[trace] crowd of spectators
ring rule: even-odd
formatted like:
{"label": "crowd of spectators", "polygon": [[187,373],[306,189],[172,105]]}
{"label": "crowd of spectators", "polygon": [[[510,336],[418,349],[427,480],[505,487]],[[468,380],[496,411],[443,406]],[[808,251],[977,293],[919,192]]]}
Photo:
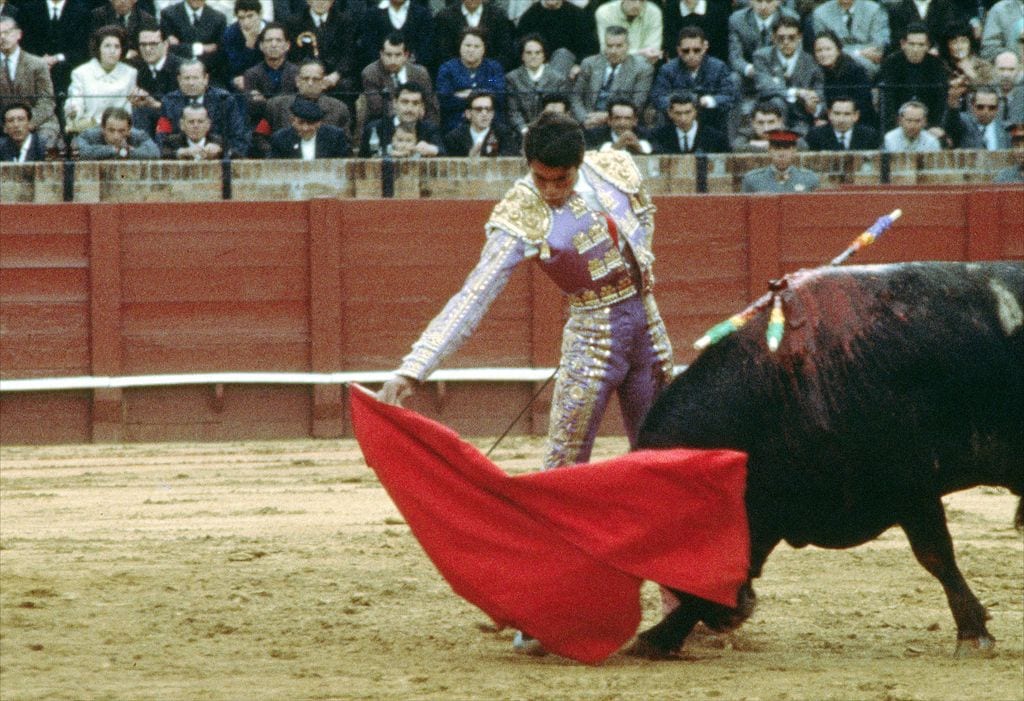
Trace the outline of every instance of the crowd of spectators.
{"label": "crowd of spectators", "polygon": [[948,148],[1007,149],[1012,125],[1024,122],[1024,2],[1018,0],[482,0],[0,0],[0,101],[4,123],[0,146],[3,160],[155,158],[181,159],[490,156],[517,154],[525,126],[544,109],[564,110],[582,124],[591,148],[621,148],[637,154],[751,152],[779,149],[927,151]]}

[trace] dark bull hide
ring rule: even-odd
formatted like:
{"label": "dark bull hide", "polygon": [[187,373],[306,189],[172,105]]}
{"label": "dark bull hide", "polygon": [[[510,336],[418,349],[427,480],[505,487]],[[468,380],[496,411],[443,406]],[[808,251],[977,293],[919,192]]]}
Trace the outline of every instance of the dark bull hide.
{"label": "dark bull hide", "polygon": [[[986,627],[986,612],[957,567],[941,501],[942,495],[978,485],[999,485],[1021,496],[1024,482],[1024,264],[1004,263],[922,263],[818,269],[793,275],[783,297],[787,319],[785,335],[776,354],[766,351],[766,309],[740,330],[708,349],[664,391],[650,411],[639,438],[640,447],[721,447],[749,453],[746,500],[751,538],[751,579],[759,576],[767,556],[782,539],[794,546],[851,547],[873,539],[894,524],[904,529],[918,562],[942,583],[958,629],[958,652],[990,648],[994,642]],[[738,625],[753,611],[754,595],[748,580],[738,609],[729,609],[683,594],[681,607],[641,635],[631,652],[651,658],[674,654],[698,620],[719,631]],[[1024,520],[1024,499],[1016,511],[1018,528]]]}

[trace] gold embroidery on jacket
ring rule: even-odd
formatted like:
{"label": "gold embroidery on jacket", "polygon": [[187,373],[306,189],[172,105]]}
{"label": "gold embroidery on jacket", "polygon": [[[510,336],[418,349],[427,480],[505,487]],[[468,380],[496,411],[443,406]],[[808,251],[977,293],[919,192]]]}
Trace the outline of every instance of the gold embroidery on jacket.
{"label": "gold embroidery on jacket", "polygon": [[[546,238],[551,225],[551,210],[536,193],[522,182],[515,184],[495,207],[488,222],[488,226],[501,228],[519,239],[536,246],[546,243]],[[541,257],[546,257],[543,249]]]}

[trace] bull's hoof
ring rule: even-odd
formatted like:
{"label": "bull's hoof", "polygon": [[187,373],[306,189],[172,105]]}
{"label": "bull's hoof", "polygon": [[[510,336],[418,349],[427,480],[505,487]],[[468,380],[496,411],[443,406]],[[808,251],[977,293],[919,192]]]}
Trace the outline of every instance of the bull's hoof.
{"label": "bull's hoof", "polygon": [[753,613],[756,608],[757,602],[756,594],[748,582],[739,590],[737,607],[731,608],[713,604],[704,615],[702,619],[706,627],[717,633],[729,633],[740,627]]}
{"label": "bull's hoof", "polygon": [[954,655],[955,658],[960,659],[981,658],[993,656],[995,653],[995,640],[989,636],[982,636],[978,638],[958,640]]}
{"label": "bull's hoof", "polygon": [[635,657],[650,660],[662,660],[679,659],[676,651],[664,649],[656,646],[642,637],[638,637],[634,643],[625,650],[625,654]]}

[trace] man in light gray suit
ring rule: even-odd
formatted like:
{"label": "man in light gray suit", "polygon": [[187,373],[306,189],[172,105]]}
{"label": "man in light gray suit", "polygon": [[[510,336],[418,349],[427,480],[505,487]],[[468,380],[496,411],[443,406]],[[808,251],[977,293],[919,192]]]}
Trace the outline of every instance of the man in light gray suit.
{"label": "man in light gray suit", "polygon": [[952,143],[953,148],[987,150],[995,151],[1010,149],[1010,139],[1003,122],[998,116],[999,104],[999,96],[996,90],[990,87],[979,87],[971,98],[968,111],[964,112],[954,109],[948,109],[944,117],[942,126]]}
{"label": "man in light gray suit", "polygon": [[898,113],[898,126],[885,134],[883,140],[883,150],[890,152],[912,152],[916,153],[941,151],[942,147],[937,137],[924,128],[927,124],[928,109],[922,102],[911,100],[901,106]]}
{"label": "man in light gray suit", "polygon": [[751,0],[750,6],[736,11],[729,18],[729,65],[742,79],[741,91],[745,97],[752,97],[755,91],[753,56],[758,49],[772,47],[772,27],[781,16],[790,16],[798,19],[798,15],[788,8],[780,8],[779,0]]}
{"label": "man in light gray suit", "polygon": [[31,129],[47,146],[60,148],[64,145],[60,138],[59,126],[55,112],[54,89],[49,69],[44,60],[21,49],[20,44],[22,30],[14,19],[5,15],[0,20],[0,65],[4,70],[0,70],[0,113],[9,105],[22,102],[31,106]]}
{"label": "man in light gray suit", "polygon": [[571,97],[573,116],[587,129],[608,124],[608,105],[613,98],[626,98],[636,106],[637,113],[641,114],[649,95],[653,79],[653,66],[641,56],[631,53],[627,29],[613,25],[605,31],[603,52],[586,58],[581,63]]}
{"label": "man in light gray suit", "polygon": [[877,72],[891,39],[888,13],[886,9],[872,0],[829,0],[812,11],[813,25],[815,33],[828,29],[833,30],[843,43],[843,50],[867,70],[869,77],[873,77]]}
{"label": "man in light gray suit", "polygon": [[785,108],[788,124],[802,135],[806,133],[823,106],[824,76],[812,57],[801,48],[802,36],[799,19],[783,16],[777,21],[773,30],[773,47],[760,48],[753,55],[754,77],[758,100],[770,100]]}
{"label": "man in light gray suit", "polygon": [[989,10],[986,15],[981,46],[981,57],[990,60],[1003,51],[1013,51],[1020,59],[1024,59],[1024,43],[1020,43],[1024,36],[1024,4],[1019,0],[999,0]]}

